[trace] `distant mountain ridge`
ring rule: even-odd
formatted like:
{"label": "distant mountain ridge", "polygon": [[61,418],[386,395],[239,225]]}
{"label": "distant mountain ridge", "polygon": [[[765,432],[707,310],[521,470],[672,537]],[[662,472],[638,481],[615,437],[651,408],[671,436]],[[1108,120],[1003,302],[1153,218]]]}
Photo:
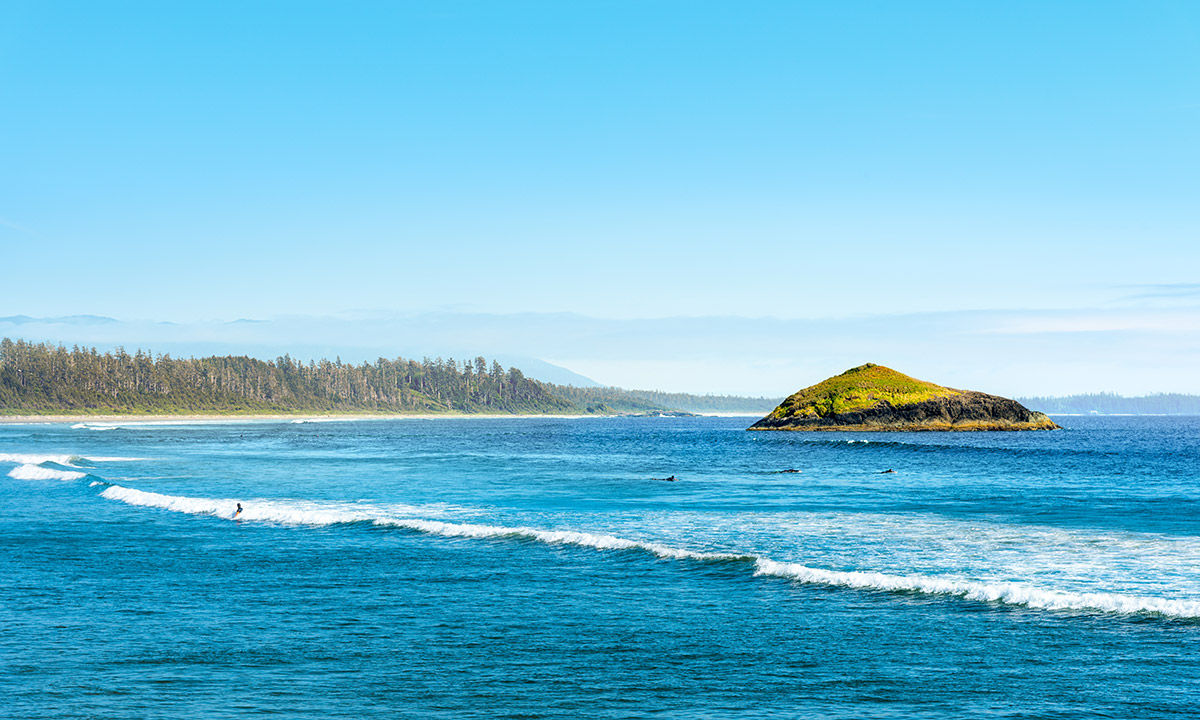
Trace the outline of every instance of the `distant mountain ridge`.
{"label": "distant mountain ridge", "polygon": [[23,315],[0,316],[0,323],[19,325],[36,323],[76,325],[102,325],[117,324],[121,322],[111,317],[80,314],[67,316],[49,317],[35,317]]}
{"label": "distant mountain ridge", "polygon": [[1097,393],[1054,397],[1035,397],[1019,398],[1020,402],[1031,408],[1050,414],[1123,414],[1181,415],[1200,415],[1200,395],[1173,393],[1164,393],[1141,396],[1128,397],[1110,393]]}

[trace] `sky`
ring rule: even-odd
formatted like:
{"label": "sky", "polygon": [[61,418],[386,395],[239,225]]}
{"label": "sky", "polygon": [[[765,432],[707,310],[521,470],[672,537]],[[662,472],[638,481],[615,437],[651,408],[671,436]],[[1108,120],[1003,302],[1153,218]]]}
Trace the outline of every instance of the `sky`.
{"label": "sky", "polygon": [[[972,365],[965,382],[989,381],[1017,393],[1057,389],[1200,391],[1189,369],[1200,362],[1200,5],[1193,2],[555,2],[8,2],[0,16],[0,316],[103,315],[126,322],[130,344],[167,340],[133,330],[168,321],[236,350],[251,341],[212,333],[241,318],[297,324],[296,318],[331,318],[359,329],[355,338],[333,331],[318,343],[436,353],[478,338],[478,352],[537,356],[614,384],[694,391],[789,392],[834,365],[889,356],[937,372]],[[446,335],[482,316],[505,328],[513,317],[575,319],[527,323],[550,336]],[[406,338],[371,344],[369,318],[418,317],[440,321],[404,325]],[[686,355],[641,334],[647,326],[690,329]],[[596,328],[599,340],[559,347],[571,328]],[[60,324],[42,336],[86,341],[78,325]],[[787,342],[746,339],[777,320]],[[623,337],[620,358],[603,349],[604,333]],[[988,333],[1016,339],[998,349]],[[984,323],[961,333],[963,316]]]}

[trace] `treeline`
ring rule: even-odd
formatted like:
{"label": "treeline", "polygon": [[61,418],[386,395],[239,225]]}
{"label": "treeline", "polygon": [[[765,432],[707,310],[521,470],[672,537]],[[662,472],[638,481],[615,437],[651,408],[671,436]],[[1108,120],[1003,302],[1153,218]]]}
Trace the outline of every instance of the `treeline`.
{"label": "treeline", "polygon": [[770,412],[782,402],[783,398],[752,397],[721,395],[697,395],[682,393],[668,393],[656,391],[631,390],[630,393],[647,401],[663,406],[696,413],[745,413],[766,414]]}
{"label": "treeline", "polygon": [[354,365],[339,361],[299,362],[286,355],[270,362],[242,356],[194,358],[175,358],[138,351],[132,355],[121,349],[109,353],[5,339],[0,342],[0,413],[109,412],[119,413],[174,412],[443,412],[562,413],[579,411],[571,401],[552,395],[543,384],[526,377],[516,368],[506,369],[481,357],[460,363],[452,359],[386,360]]}
{"label": "treeline", "polygon": [[567,385],[547,384],[548,389],[556,395],[570,401],[583,412],[595,414],[618,413],[649,413],[676,409],[650,402],[638,396],[636,392],[612,387],[587,387],[583,388]]}
{"label": "treeline", "polygon": [[1174,393],[1166,393],[1135,397],[1125,397],[1110,393],[1084,394],[1061,397],[1038,397],[1022,398],[1018,401],[1032,409],[1047,413],[1085,414],[1094,412],[1104,414],[1161,414],[1200,415],[1200,396]]}
{"label": "treeline", "polygon": [[616,412],[653,412],[665,410],[683,411],[691,413],[741,413],[766,414],[775,408],[783,399],[718,395],[699,395],[640,390],[629,390],[613,387],[580,387],[550,384],[548,388],[556,395],[570,400],[581,407],[590,408],[607,408]]}

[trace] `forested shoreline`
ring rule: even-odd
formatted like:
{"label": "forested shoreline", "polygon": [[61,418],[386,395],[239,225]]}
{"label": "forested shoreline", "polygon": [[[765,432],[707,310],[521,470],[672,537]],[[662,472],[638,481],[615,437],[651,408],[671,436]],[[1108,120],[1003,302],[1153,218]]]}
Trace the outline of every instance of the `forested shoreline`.
{"label": "forested shoreline", "polygon": [[0,341],[0,414],[103,413],[327,413],[344,412],[409,413],[443,412],[480,413],[568,413],[581,411],[574,403],[551,394],[541,382],[525,377],[518,368],[505,369],[480,357],[464,362],[441,358],[416,361],[399,358],[352,365],[337,360],[302,363],[286,355],[269,362],[243,356],[180,358],[137,351],[132,355],[120,349],[102,354],[93,348],[66,347],[7,339]]}
{"label": "forested shoreline", "polygon": [[555,394],[584,407],[607,408],[620,412],[654,412],[666,409],[691,413],[733,413],[766,414],[776,407],[784,398],[772,398],[717,395],[700,395],[640,390],[631,390],[615,387],[580,387],[549,384],[548,388]]}

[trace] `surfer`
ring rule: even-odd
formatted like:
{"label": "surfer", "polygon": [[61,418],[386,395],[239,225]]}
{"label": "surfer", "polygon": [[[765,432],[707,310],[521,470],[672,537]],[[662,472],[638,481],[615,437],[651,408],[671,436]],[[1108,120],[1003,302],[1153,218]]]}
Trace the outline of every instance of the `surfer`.
{"label": "surfer", "polygon": [[880,472],[880,474],[892,474],[897,472],[893,469],[889,468]]}
{"label": "surfer", "polygon": [[243,508],[240,502],[236,504],[237,506],[236,510],[233,516],[234,519],[236,519],[243,513]]}

